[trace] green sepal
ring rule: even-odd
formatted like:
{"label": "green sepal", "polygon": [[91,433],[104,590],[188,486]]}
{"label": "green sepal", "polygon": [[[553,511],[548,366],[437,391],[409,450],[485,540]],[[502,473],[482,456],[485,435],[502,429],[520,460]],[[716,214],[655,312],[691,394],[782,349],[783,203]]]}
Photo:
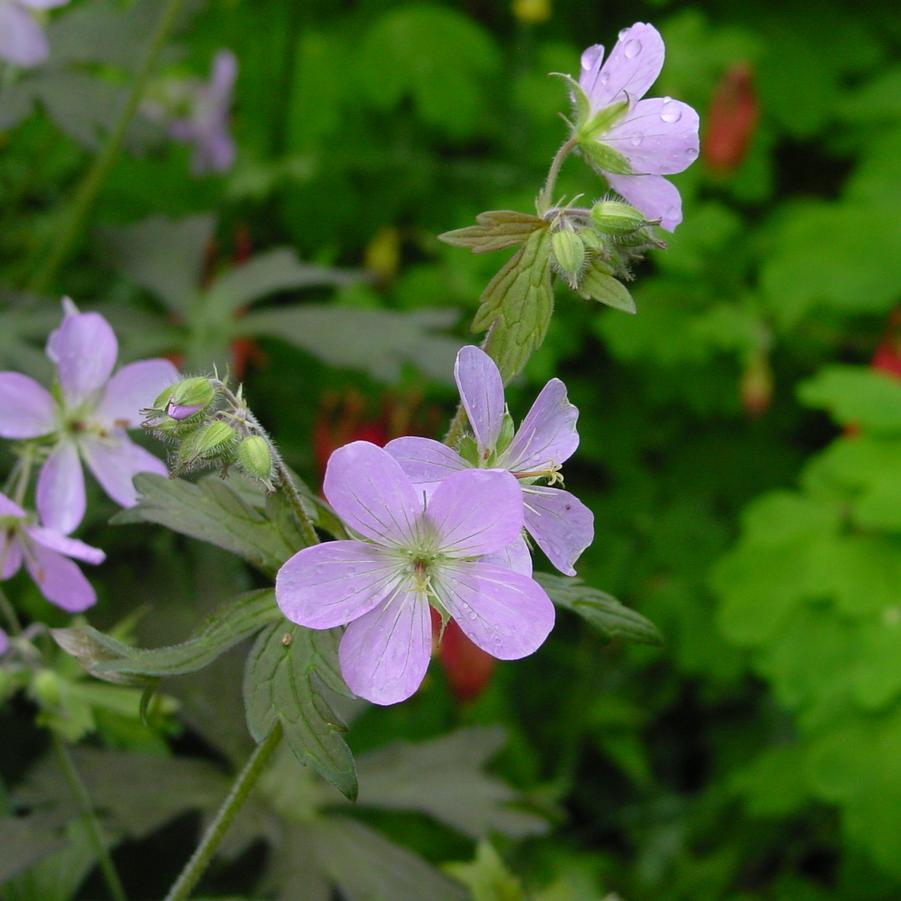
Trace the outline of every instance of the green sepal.
{"label": "green sepal", "polygon": [[515,423],[509,411],[505,410],[502,420],[501,428],[495,449],[495,455],[500,455],[508,448],[515,434]]}
{"label": "green sepal", "polygon": [[458,446],[458,452],[464,460],[474,467],[478,467],[481,463],[478,445],[474,437],[470,435],[465,435],[461,440]]}
{"label": "green sepal", "polygon": [[581,127],[577,127],[577,136],[580,142],[585,141],[595,141],[609,130],[627,111],[629,107],[629,100],[623,100],[599,110],[592,115]]}
{"label": "green sepal", "polygon": [[623,175],[629,175],[634,174],[631,165],[625,156],[612,148],[593,139],[580,139],[578,146],[582,153],[592,166],[604,173]]}
{"label": "green sepal", "polygon": [[612,269],[601,260],[595,259],[589,265],[583,274],[578,288],[580,295],[587,299],[592,299],[613,308],[632,314],[636,314],[636,307],[635,302],[627,288],[618,280],[612,276]]}
{"label": "green sepal", "polygon": [[578,82],[569,75],[565,73],[556,73],[550,73],[551,76],[562,79],[570,89],[570,94],[573,104],[574,126],[577,133],[584,127],[591,117],[591,105],[588,97]]}

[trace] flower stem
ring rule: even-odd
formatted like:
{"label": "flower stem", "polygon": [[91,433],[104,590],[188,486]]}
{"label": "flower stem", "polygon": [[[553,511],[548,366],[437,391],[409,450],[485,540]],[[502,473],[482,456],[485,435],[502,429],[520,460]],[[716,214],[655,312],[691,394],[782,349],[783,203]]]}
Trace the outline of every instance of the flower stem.
{"label": "flower stem", "polygon": [[200,844],[173,885],[164,901],[185,901],[189,896],[211,861],[228,828],[255,785],[282,738],[281,722],[277,722],[271,732],[255,749],[233,784],[229,793],[209,827]]}
{"label": "flower stem", "polygon": [[543,215],[552,204],[552,197],[558,175],[563,163],[568,155],[578,145],[578,139],[572,135],[558,150],[551,163],[544,186],[539,195],[538,202],[539,214]]}
{"label": "flower stem", "polygon": [[41,294],[50,286],[60,267],[65,263],[82,227],[84,221],[95,201],[104,180],[116,159],[125,139],[127,131],[142,99],[153,69],[179,13],[183,0],[168,0],[152,36],[143,61],[121,112],[101,151],[77,188],[70,213],[58,235],[54,237],[52,247],[44,264],[28,285],[30,293]]}
{"label": "flower stem", "polygon": [[80,777],[69,752],[60,736],[51,730],[53,746],[66,781],[79,807],[91,843],[96,853],[103,877],[110,895],[116,901],[127,901],[127,897],[107,847],[99,822],[96,817],[87,789]]}

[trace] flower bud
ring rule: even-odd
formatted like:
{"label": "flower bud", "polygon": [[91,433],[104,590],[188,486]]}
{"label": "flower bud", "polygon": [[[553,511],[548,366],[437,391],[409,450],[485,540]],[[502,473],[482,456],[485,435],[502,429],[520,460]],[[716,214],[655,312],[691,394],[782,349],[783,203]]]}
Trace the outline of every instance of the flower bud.
{"label": "flower bud", "polygon": [[224,456],[231,452],[236,436],[235,431],[225,422],[215,420],[203,426],[188,436],[182,444],[178,454],[178,462],[182,465],[190,465],[200,460],[208,460]]}
{"label": "flower bud", "polygon": [[31,684],[31,691],[35,699],[42,705],[48,707],[57,706],[61,699],[61,679],[56,673],[48,669],[41,669],[35,675]]}
{"label": "flower bud", "polygon": [[570,283],[577,281],[585,261],[585,247],[580,237],[570,229],[565,228],[553,233],[551,239],[554,257],[562,273]]}
{"label": "flower bud", "polygon": [[628,234],[637,230],[648,223],[643,214],[630,205],[622,202],[609,200],[601,200],[591,209],[591,217],[595,224],[603,231],[614,234]]}
{"label": "flower bud", "polygon": [[262,436],[252,435],[243,439],[238,447],[237,453],[238,461],[246,472],[264,482],[268,483],[272,475],[273,465],[272,457],[268,443]]}
{"label": "flower bud", "polygon": [[[168,389],[170,393],[165,403],[166,414],[171,418],[180,421],[192,416],[206,408],[215,399],[215,389],[208,378],[202,377],[193,377],[182,381]],[[163,394],[157,400],[162,400]]]}

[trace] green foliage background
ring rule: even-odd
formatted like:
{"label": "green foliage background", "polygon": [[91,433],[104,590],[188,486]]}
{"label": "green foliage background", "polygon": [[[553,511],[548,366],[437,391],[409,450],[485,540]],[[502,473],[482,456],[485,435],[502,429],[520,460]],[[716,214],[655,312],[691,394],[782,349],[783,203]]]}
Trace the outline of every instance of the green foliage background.
{"label": "green foliage background", "polygon": [[[401,707],[363,711],[347,739],[359,753],[402,739],[436,738],[455,727],[502,724],[508,737],[494,767],[553,823],[550,833],[495,841],[513,877],[498,877],[476,897],[598,898],[614,890],[626,899],[894,899],[901,893],[901,384],[868,367],[899,298],[901,211],[901,20],[891,3],[550,3],[547,21],[525,22],[507,2],[432,3],[230,0],[196,7],[170,48],[167,71],[203,76],[216,49],[229,46],[240,59],[233,127],[239,150],[236,167],[224,177],[192,178],[187,150],[135,129],[103,187],[89,230],[53,288],[103,312],[119,328],[126,357],[171,351],[195,366],[225,359],[242,320],[173,310],[159,284],[181,272],[178,292],[200,292],[199,267],[209,234],[216,236],[207,269],[224,272],[242,233],[257,254],[288,246],[305,264],[371,272],[371,280],[293,279],[220,301],[228,311],[260,296],[259,356],[247,372],[246,391],[289,462],[313,485],[319,477],[312,441],[336,395],[363,397],[362,420],[379,420],[387,403],[436,435],[454,409],[448,364],[502,255],[473,255],[437,242],[437,233],[468,225],[481,209],[531,209],[548,163],[564,136],[565,91],[550,71],[575,72],[583,44],[614,41],[618,30],[636,20],[653,21],[667,41],[667,65],[652,95],[672,94],[706,113],[723,72],[740,60],[753,65],[761,113],[749,151],[734,173],[714,174],[703,159],[676,180],[684,199],[685,222],[635,275],[636,317],[592,305],[560,289],[547,341],[510,392],[517,418],[550,375],[563,377],[580,412],[581,448],[567,469],[567,484],[596,511],[597,539],[579,564],[579,576],[653,619],[666,638],[662,649],[605,641],[580,620],[565,616],[540,654],[500,668],[477,701],[457,704],[437,664],[420,695]],[[56,300],[22,292],[108,122],[99,94],[115,93],[145,41],[147,8],[83,0],[55,19],[50,40],[62,49],[26,97],[0,94],[0,278],[0,366],[41,374],[41,340],[57,318]],[[105,627],[142,608],[141,634],[151,643],[182,638],[212,605],[255,583],[239,563],[151,526],[108,527],[109,508],[98,498],[83,537],[107,549],[110,560],[94,577],[101,599],[90,621]],[[203,729],[185,690],[173,688],[191,715],[168,736],[116,715],[101,716],[93,743],[182,761],[229,759],[229,734],[244,727],[236,693]],[[181,864],[198,822],[189,804],[174,821],[133,828],[117,856],[127,882],[158,898]],[[435,863],[474,859],[471,840],[398,812],[354,815]],[[43,742],[26,701],[0,713],[4,780],[18,784]],[[255,897],[266,848],[252,836],[205,883],[208,894]],[[404,320],[375,318],[363,341],[329,320],[277,318],[307,306],[405,313]],[[589,169],[571,160],[560,177],[559,193],[602,193]],[[202,216],[196,245],[139,221]],[[742,384],[772,374],[772,396],[756,416],[742,405]],[[193,691],[229,697],[241,676],[226,665]],[[25,614],[47,621],[55,616],[22,582],[9,591]],[[305,879],[301,853],[280,875],[282,890]],[[19,884],[3,897],[52,897]],[[431,779],[454,779],[438,762]],[[346,884],[348,898],[372,897]]]}

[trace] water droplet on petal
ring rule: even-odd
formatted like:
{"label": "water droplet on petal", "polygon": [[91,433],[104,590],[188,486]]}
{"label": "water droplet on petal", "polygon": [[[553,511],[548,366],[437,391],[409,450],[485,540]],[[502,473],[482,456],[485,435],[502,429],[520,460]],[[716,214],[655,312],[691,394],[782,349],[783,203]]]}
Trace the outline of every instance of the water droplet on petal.
{"label": "water droplet on petal", "polygon": [[618,36],[618,40],[622,40],[628,32],[629,30],[628,28],[624,28],[619,31]]}
{"label": "water droplet on petal", "polygon": [[635,135],[630,138],[630,142],[631,146],[635,147],[639,147],[643,142],[643,137],[640,135]]}
{"label": "water droplet on petal", "polygon": [[677,105],[673,105],[671,99],[666,99],[660,113],[660,118],[663,122],[671,124],[678,122],[681,119],[682,113],[681,109]]}
{"label": "water droplet on petal", "polygon": [[600,74],[599,83],[602,88],[607,86],[608,82],[609,84],[610,77],[609,73],[604,72]]}
{"label": "water droplet on petal", "polygon": [[691,159],[695,159],[698,155],[699,151],[696,147],[688,147],[685,152],[686,156]]}
{"label": "water droplet on petal", "polygon": [[468,613],[468,617],[471,621],[476,619],[476,612],[470,609]]}
{"label": "water droplet on petal", "polygon": [[604,51],[604,46],[598,44],[588,48],[581,54],[581,68],[586,72],[591,70],[602,56]]}
{"label": "water droplet on petal", "polygon": [[627,59],[633,59],[638,56],[642,49],[642,45],[640,41],[634,39],[627,42],[624,47],[624,54]]}

